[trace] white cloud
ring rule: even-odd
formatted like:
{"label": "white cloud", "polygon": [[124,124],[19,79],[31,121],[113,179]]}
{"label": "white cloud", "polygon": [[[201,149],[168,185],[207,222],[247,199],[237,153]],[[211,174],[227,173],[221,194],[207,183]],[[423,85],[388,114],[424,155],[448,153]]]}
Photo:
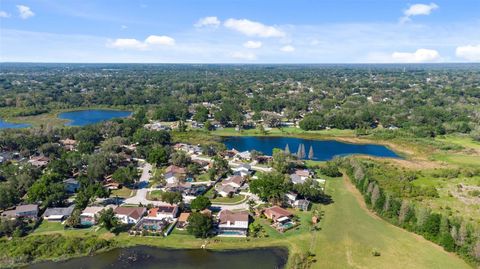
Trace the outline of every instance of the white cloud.
{"label": "white cloud", "polygon": [[257,49],[262,47],[262,42],[258,41],[248,41],[243,44],[243,46],[246,48],[253,49]]}
{"label": "white cloud", "polygon": [[219,19],[215,16],[210,16],[199,19],[194,25],[194,26],[198,28],[203,27],[210,26],[214,27],[218,27],[220,24],[221,23]]}
{"label": "white cloud", "polygon": [[107,45],[108,47],[122,49],[131,49],[144,50],[147,48],[146,44],[136,39],[115,39],[114,41],[110,41]]}
{"label": "white cloud", "polygon": [[9,18],[10,17],[10,13],[9,15],[8,13],[4,11],[0,11],[0,18]]}
{"label": "white cloud", "polygon": [[257,58],[255,54],[250,52],[235,52],[231,54],[231,57],[235,59],[242,60],[250,60],[248,61],[256,60]]}
{"label": "white cloud", "polygon": [[148,45],[156,45],[167,46],[171,46],[175,45],[175,40],[172,38],[168,36],[161,36],[151,35],[145,40],[145,44]]}
{"label": "white cloud", "polygon": [[400,20],[401,22],[405,22],[410,21],[412,16],[425,15],[430,15],[432,11],[439,8],[438,4],[433,3],[429,3],[431,4],[415,4],[411,5],[408,9],[404,10],[404,15]]}
{"label": "white cloud", "polygon": [[124,30],[128,28],[129,27],[125,25],[121,25],[121,29]]}
{"label": "white cloud", "polygon": [[294,47],[290,45],[285,45],[287,46],[283,46],[280,50],[284,52],[291,52],[295,51],[295,48]]}
{"label": "white cloud", "polygon": [[124,49],[145,50],[149,49],[156,46],[175,46],[175,40],[169,36],[165,36],[149,35],[143,42],[136,39],[131,39],[129,38],[125,39],[119,38],[121,39],[109,40],[106,45],[106,46],[110,48]]}
{"label": "white cloud", "polygon": [[464,59],[470,61],[480,61],[480,44],[476,45],[472,45],[460,46],[456,48],[456,56]]}
{"label": "white cloud", "polygon": [[35,14],[30,8],[30,7],[23,5],[18,5],[15,7],[17,7],[19,14],[20,18],[25,19],[27,19],[35,15]]}
{"label": "white cloud", "polygon": [[440,60],[440,55],[437,50],[425,49],[417,49],[416,51],[412,53],[406,52],[394,52],[391,56],[394,61],[406,63],[415,63],[432,62]]}
{"label": "white cloud", "polygon": [[245,19],[235,19],[231,18],[225,21],[224,26],[230,29],[236,30],[237,31],[248,36],[269,37],[285,37],[286,33],[275,27],[271,26],[265,25],[259,22],[256,22]]}

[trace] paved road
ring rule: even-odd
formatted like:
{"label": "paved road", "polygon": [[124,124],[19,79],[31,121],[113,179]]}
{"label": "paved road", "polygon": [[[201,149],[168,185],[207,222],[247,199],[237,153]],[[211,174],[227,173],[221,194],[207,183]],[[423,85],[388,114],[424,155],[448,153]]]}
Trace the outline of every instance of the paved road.
{"label": "paved road", "polygon": [[164,202],[158,201],[153,201],[147,200],[147,195],[149,191],[156,190],[156,188],[150,188],[148,187],[150,179],[153,176],[151,175],[152,165],[150,164],[145,162],[142,169],[142,174],[137,185],[138,187],[135,196],[128,198],[124,200],[124,203],[131,204],[137,204],[142,203],[143,205],[152,204],[157,206],[162,205],[167,205],[169,204]]}

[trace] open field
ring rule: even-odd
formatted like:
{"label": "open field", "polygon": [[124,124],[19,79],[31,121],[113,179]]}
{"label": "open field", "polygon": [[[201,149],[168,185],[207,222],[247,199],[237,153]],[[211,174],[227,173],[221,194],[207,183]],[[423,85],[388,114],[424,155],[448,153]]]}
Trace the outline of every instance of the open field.
{"label": "open field", "polygon": [[129,198],[135,195],[136,191],[136,190],[131,189],[124,186],[124,187],[121,188],[116,190],[112,190],[110,196],[113,197],[125,198]]}
{"label": "open field", "polygon": [[219,204],[236,204],[242,202],[244,199],[245,201],[245,195],[239,194],[240,195],[235,195],[232,197],[216,197],[216,198],[212,200],[211,199],[212,203]]}

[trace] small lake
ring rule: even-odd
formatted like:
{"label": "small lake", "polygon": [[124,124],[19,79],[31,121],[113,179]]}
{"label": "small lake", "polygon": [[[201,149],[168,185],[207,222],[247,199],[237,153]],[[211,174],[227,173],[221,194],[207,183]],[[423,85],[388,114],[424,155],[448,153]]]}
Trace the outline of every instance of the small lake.
{"label": "small lake", "polygon": [[272,155],[273,148],[278,148],[284,150],[288,144],[288,146],[291,153],[297,153],[299,146],[303,143],[306,158],[308,159],[310,147],[313,149],[313,160],[323,161],[330,160],[336,156],[343,156],[357,154],[371,155],[372,156],[378,157],[401,158],[397,154],[385,146],[372,144],[358,144],[346,143],[333,140],[314,140],[289,137],[258,137],[254,136],[246,137],[241,136],[237,137],[228,137],[223,141],[228,149],[235,149],[239,151],[256,150],[268,155]]}
{"label": "small lake", "polygon": [[286,249],[278,248],[267,248],[246,250],[224,251],[194,250],[174,250],[143,246],[118,249],[96,255],[73,259],[62,262],[47,262],[35,264],[25,267],[29,269],[80,269],[127,268],[134,268],[151,269],[155,268],[182,269],[221,269],[225,268],[232,269],[246,269],[260,268],[271,269],[284,268],[287,262],[288,252]]}
{"label": "small lake", "polygon": [[14,123],[12,123],[6,122],[1,119],[0,120],[0,129],[18,128],[25,128],[31,126],[30,124]]}
{"label": "small lake", "polygon": [[111,110],[80,110],[78,111],[74,111],[59,113],[58,118],[62,119],[66,119],[71,121],[65,125],[69,126],[83,126],[98,123],[104,121],[110,120],[116,118],[128,117],[133,113],[129,111]]}

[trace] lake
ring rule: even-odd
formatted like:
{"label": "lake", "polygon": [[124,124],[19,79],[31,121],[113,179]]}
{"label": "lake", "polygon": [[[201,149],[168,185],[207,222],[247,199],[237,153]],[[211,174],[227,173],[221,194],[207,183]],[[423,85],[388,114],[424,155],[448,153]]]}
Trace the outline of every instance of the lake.
{"label": "lake", "polygon": [[240,136],[225,138],[224,143],[228,149],[235,149],[239,151],[256,150],[268,155],[272,155],[272,151],[275,147],[284,150],[288,144],[288,146],[291,153],[296,153],[300,145],[303,144],[305,148],[305,154],[308,159],[310,147],[313,149],[313,160],[323,161],[330,160],[336,156],[343,156],[357,154],[363,154],[378,157],[401,158],[397,154],[385,146],[373,144],[358,144],[346,143],[333,140],[314,140],[289,137],[273,137]]}
{"label": "lake", "polygon": [[0,129],[17,128],[25,128],[31,126],[30,124],[12,123],[6,122],[1,119],[0,120]]}
{"label": "lake", "polygon": [[52,268],[59,269],[86,269],[93,268],[97,269],[108,268],[141,268],[148,269],[152,268],[183,269],[195,269],[199,268],[212,269],[221,269],[226,268],[230,269],[273,268],[284,268],[286,264],[288,255],[288,250],[281,248],[268,248],[245,250],[224,251],[194,250],[176,250],[166,249],[144,246],[138,246],[129,248],[117,249],[96,255],[72,259],[61,262],[47,262],[35,264],[24,267],[30,269],[48,269]]}
{"label": "lake", "polygon": [[133,113],[129,111],[111,110],[104,110],[98,109],[100,110],[84,110],[65,112],[59,114],[58,118],[62,119],[66,119],[71,121],[65,125],[69,126],[83,126],[93,124],[104,121],[110,120],[116,118],[128,117]]}

